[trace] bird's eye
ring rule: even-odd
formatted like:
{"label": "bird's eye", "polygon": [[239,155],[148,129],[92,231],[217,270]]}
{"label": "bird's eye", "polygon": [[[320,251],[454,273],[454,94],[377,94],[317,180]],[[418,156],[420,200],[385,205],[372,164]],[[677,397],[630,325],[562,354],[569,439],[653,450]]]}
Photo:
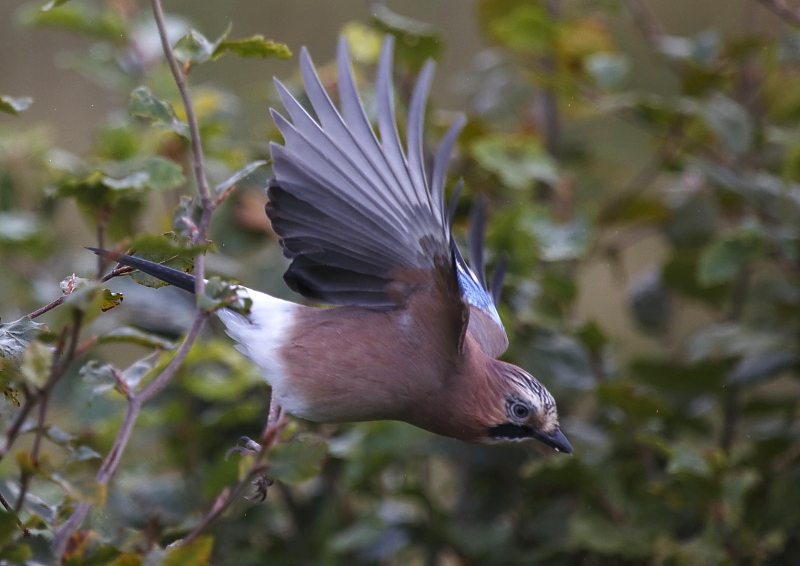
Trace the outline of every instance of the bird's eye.
{"label": "bird's eye", "polygon": [[528,417],[530,413],[530,410],[528,406],[522,403],[516,402],[511,405],[510,409],[513,416],[518,419],[524,419]]}

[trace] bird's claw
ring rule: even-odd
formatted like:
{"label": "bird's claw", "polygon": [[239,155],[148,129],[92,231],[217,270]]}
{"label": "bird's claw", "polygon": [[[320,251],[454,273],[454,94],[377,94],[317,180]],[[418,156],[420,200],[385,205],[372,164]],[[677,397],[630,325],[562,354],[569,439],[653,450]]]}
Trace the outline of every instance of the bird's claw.
{"label": "bird's claw", "polygon": [[273,485],[273,480],[272,480],[262,473],[263,474],[258,474],[252,483],[255,487],[256,491],[252,497],[246,498],[251,501],[255,501],[261,503],[265,501],[268,494],[269,487]]}

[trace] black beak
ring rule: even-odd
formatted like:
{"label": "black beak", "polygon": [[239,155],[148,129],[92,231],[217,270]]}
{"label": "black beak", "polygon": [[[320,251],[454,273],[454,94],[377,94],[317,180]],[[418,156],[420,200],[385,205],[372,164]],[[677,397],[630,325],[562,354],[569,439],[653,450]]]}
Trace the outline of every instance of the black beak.
{"label": "black beak", "polygon": [[533,431],[533,438],[543,443],[557,451],[567,454],[572,454],[573,450],[568,440],[560,430],[557,427],[553,432],[547,434],[537,431]]}
{"label": "black beak", "polygon": [[506,423],[489,428],[488,432],[491,439],[498,441],[515,441],[529,439],[534,439],[539,441],[559,452],[567,454],[572,454],[573,450],[569,442],[562,432],[557,427],[552,433],[544,433],[529,426]]}

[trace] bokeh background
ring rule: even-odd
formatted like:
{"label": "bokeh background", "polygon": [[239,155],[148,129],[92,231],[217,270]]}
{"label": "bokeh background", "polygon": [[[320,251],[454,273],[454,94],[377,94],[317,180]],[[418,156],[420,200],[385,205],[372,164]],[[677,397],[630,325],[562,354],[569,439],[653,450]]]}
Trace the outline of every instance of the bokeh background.
{"label": "bokeh background", "polygon": [[[177,1],[164,5],[173,42],[194,28],[212,41],[230,29],[231,39],[260,34],[291,48],[291,59],[226,56],[192,67],[188,79],[202,130],[208,176],[214,186],[254,160],[268,159],[267,141],[278,138],[266,108],[277,105],[272,75],[298,89],[297,52],[305,44],[328,85],[337,72],[331,63],[338,35],[346,34],[355,55],[357,75],[368,100],[380,35],[397,35],[396,83],[401,110],[422,59],[438,60],[426,127],[431,149],[457,111],[469,117],[450,170],[466,184],[453,228],[463,239],[470,203],[480,195],[489,201],[488,260],[492,268],[505,253],[510,262],[500,310],[512,342],[506,357],[531,371],[552,391],[576,455],[567,458],[535,445],[469,447],[393,422],[322,427],[295,420],[268,459],[275,482],[264,504],[240,498],[189,547],[168,546],[195,529],[221,491],[241,479],[248,461],[226,453],[240,435],[257,437],[267,413],[269,390],[212,323],[172,384],[144,409],[109,491],[95,489],[92,477],[118,431],[125,401],[113,385],[117,369],[134,388],[166,364],[192,317],[192,300],[171,288],[156,290],[118,278],[36,318],[40,328],[20,318],[60,296],[59,282],[74,273],[88,279],[98,274],[97,260],[80,245],[132,246],[156,254],[185,237],[179,216],[192,213],[187,141],[159,122],[129,115],[131,92],[141,84],[183,114],[145,2],[73,0],[43,12],[44,1],[0,4],[0,96],[34,98],[28,109],[0,115],[0,298],[4,439],[0,447],[0,493],[9,506],[0,517],[0,560],[53,562],[51,538],[78,501],[95,506],[70,552],[71,564],[295,564],[791,564],[800,547],[800,429],[797,422],[800,337],[800,73],[800,7],[789,4],[781,15],[772,1],[517,0],[377,2],[336,1],[250,2]],[[293,298],[280,279],[286,264],[262,213],[268,164],[241,178],[214,216],[209,270],[285,298]],[[53,353],[70,331],[80,339],[77,353],[51,383]]]}

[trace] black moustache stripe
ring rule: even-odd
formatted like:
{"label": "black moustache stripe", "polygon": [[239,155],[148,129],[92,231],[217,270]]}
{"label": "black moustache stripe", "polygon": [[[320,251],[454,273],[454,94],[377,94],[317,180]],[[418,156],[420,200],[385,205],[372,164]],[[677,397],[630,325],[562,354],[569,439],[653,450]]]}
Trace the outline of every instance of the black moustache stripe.
{"label": "black moustache stripe", "polygon": [[488,431],[491,438],[496,439],[507,439],[511,440],[515,439],[532,438],[534,437],[533,431],[530,427],[526,426],[511,424],[506,423],[492,427],[490,427]]}

